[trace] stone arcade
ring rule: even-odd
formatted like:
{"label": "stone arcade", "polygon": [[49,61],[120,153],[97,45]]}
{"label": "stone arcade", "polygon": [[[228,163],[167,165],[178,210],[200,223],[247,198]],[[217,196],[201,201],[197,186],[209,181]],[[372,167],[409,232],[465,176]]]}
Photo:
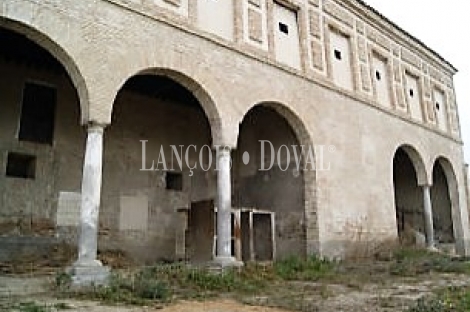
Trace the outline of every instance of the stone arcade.
{"label": "stone arcade", "polygon": [[[442,248],[466,255],[470,254],[468,218],[468,169],[465,165],[453,83],[454,67],[426,46],[359,0],[152,0],[64,0],[60,1],[2,0],[0,10],[0,262],[19,255],[24,246],[37,253],[53,242],[62,241],[78,246],[78,258],[72,268],[77,283],[99,282],[108,272],[97,259],[98,250],[120,250],[140,263],[181,260],[230,266],[246,261],[268,261],[294,254],[344,257],[411,234],[422,235],[429,248]],[[174,171],[142,170],[142,140],[147,140],[146,151],[155,157],[163,149],[170,156],[172,146],[211,146],[218,170],[193,170],[185,166]],[[269,141],[277,152],[283,146],[331,146],[321,153],[330,170],[298,170],[294,160],[276,156],[283,165],[260,171],[271,159],[269,152],[262,158],[259,141]],[[190,161],[209,162],[191,153]],[[243,161],[245,151],[250,155],[250,162]]]}

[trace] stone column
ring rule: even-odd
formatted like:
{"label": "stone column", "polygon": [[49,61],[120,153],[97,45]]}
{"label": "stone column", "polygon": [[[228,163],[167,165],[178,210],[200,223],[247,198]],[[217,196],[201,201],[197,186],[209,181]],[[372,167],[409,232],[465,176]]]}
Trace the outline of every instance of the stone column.
{"label": "stone column", "polygon": [[218,146],[216,151],[217,165],[217,241],[215,263],[218,265],[223,267],[236,265],[235,259],[232,255],[231,246],[232,225],[231,218],[231,173],[231,149],[226,146]]}
{"label": "stone column", "polygon": [[467,202],[467,210],[470,211],[470,173],[469,164],[465,164],[464,166],[465,176],[466,196]]}
{"label": "stone column", "polygon": [[430,185],[423,185],[424,212],[424,219],[426,242],[427,247],[433,249],[435,246],[434,241],[434,237],[433,216],[431,199],[430,190]]}
{"label": "stone column", "polygon": [[82,180],[80,223],[80,235],[78,249],[78,259],[72,267],[72,275],[73,283],[78,285],[91,284],[100,284],[105,283],[109,272],[108,268],[102,266],[101,262],[97,258],[97,252],[98,230],[99,225],[98,220],[101,195],[102,175],[103,149],[103,138],[104,126],[96,124],[89,124],[87,131],[87,137]]}

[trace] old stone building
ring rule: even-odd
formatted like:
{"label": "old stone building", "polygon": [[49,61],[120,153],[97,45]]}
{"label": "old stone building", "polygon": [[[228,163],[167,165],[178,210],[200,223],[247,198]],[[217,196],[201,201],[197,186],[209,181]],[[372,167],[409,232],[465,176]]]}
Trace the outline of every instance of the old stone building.
{"label": "old stone building", "polygon": [[[456,69],[436,53],[359,0],[60,0],[1,0],[0,5],[0,237],[0,260],[11,256],[18,243],[39,249],[50,241],[64,240],[78,245],[79,257],[74,266],[77,275],[97,274],[101,269],[96,250],[122,250],[140,262],[184,260],[232,265],[240,261],[263,261],[295,254],[342,257],[355,250],[396,239],[408,231],[424,234],[428,247],[452,248],[461,254],[469,254],[468,189],[453,82]],[[183,160],[174,157],[181,146]],[[169,169],[174,161],[183,165]]]}

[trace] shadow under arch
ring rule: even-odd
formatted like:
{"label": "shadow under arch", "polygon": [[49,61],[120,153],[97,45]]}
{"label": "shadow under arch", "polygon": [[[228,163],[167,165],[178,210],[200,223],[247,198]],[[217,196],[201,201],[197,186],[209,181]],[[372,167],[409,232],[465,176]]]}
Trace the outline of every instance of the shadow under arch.
{"label": "shadow under arch", "polygon": [[[172,69],[160,67],[143,69],[128,77],[123,81],[121,83],[115,95],[114,100],[117,98],[118,94],[125,86],[128,81],[133,78],[139,76],[149,76],[164,77],[169,79],[180,85],[192,94],[193,97],[197,100],[199,105],[205,113],[210,126],[212,138],[212,145],[223,143],[223,126],[221,116],[216,104],[213,98],[205,88],[198,82],[184,73]],[[115,101],[113,105],[111,112],[113,114]]]}
{"label": "shadow under arch", "polygon": [[[147,237],[153,238],[141,243],[138,237],[127,237],[122,229],[128,229],[127,220],[132,218],[120,217],[122,223],[118,227],[105,217],[102,220],[103,227],[112,229],[112,237],[124,237],[120,243],[119,249],[133,254],[136,259],[145,262],[187,260],[197,264],[212,260],[212,252],[214,223],[209,221],[213,218],[216,178],[212,169],[214,165],[210,146],[213,142],[211,125],[207,115],[218,116],[214,103],[207,93],[193,80],[181,73],[162,69],[149,69],[141,71],[127,79],[119,89],[113,102],[112,121],[106,131],[104,155],[103,183],[102,208],[108,215],[119,215],[128,211],[140,218]],[[123,201],[121,194],[138,200]],[[164,217],[167,222],[161,222]]]}
{"label": "shadow under arch", "polygon": [[395,153],[394,151],[393,157],[396,157],[397,152],[401,151],[405,152],[411,161],[414,167],[416,174],[417,181],[418,185],[424,185],[428,184],[428,175],[425,164],[421,155],[415,147],[409,144],[402,144],[396,148]]}
{"label": "shadow under arch", "polygon": [[[249,174],[259,178],[251,177],[252,183],[257,183],[267,194],[271,194],[287,206],[289,206],[290,187],[299,184],[302,188],[301,193],[298,197],[301,203],[294,207],[284,207],[288,210],[291,209],[294,214],[294,208],[299,207],[302,213],[301,220],[292,221],[302,224],[300,229],[291,224],[287,216],[282,216],[282,211],[276,212],[276,217],[279,221],[276,225],[278,238],[284,235],[281,231],[288,231],[289,226],[302,232],[297,241],[292,243],[303,245],[298,250],[301,255],[319,253],[319,233],[317,215],[315,153],[312,139],[300,116],[285,104],[274,101],[265,101],[250,107],[245,113],[241,122],[237,145],[238,155],[234,157],[235,166],[243,166],[242,154],[246,148],[253,150],[259,148],[252,144],[259,144],[255,140],[270,138],[276,142],[272,142],[275,148],[285,144],[292,151],[292,145],[303,145],[306,153],[311,147],[311,156],[314,164],[303,171],[307,154],[303,153],[300,159],[300,168],[292,168],[288,163],[282,164],[292,171],[293,175],[299,177],[300,184],[288,174],[284,174],[274,167],[270,171],[260,172],[260,167],[251,168]],[[277,258],[281,258],[289,255],[290,248],[281,246],[290,243],[281,241],[277,249]],[[249,189],[257,189],[252,187],[240,187],[242,178],[246,181],[247,177],[238,177],[235,187],[239,187],[241,193],[237,196],[248,196],[244,192],[250,192]],[[271,192],[264,186],[262,180],[273,179],[278,176],[279,184],[271,183]],[[238,169],[240,176],[247,174],[242,172],[244,168]],[[253,142],[247,144],[247,138]],[[288,153],[285,149],[282,153]],[[292,183],[287,182],[290,178]],[[239,200],[243,205],[243,200]],[[280,213],[281,218],[277,218]],[[286,252],[282,252],[283,247]]]}
{"label": "shadow under arch", "polygon": [[407,245],[424,244],[424,235],[425,231],[424,218],[424,199],[422,185],[427,185],[427,176],[424,163],[421,156],[413,146],[405,144],[398,147],[393,154],[392,165],[392,179],[394,194],[394,201],[396,216],[396,220],[398,235],[402,244]]}
{"label": "shadow under arch", "polygon": [[454,243],[463,235],[456,225],[460,224],[459,203],[459,196],[457,180],[453,166],[448,158],[440,156],[435,159],[433,166],[432,178],[431,197],[433,212],[434,226],[437,244],[447,244]]}
{"label": "shadow under arch", "polygon": [[77,64],[71,55],[58,42],[53,40],[50,36],[42,32],[33,25],[26,24],[23,22],[15,20],[10,17],[7,17],[0,15],[0,28],[4,28],[15,33],[25,36],[29,40],[43,48],[59,61],[59,62],[64,68],[71,80],[77,92],[80,104],[81,124],[87,124],[89,117],[89,94],[86,82]]}

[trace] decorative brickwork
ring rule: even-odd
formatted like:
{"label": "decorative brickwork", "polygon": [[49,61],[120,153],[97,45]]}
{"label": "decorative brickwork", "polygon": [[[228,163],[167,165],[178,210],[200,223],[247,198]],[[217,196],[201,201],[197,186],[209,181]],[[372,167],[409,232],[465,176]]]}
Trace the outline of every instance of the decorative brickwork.
{"label": "decorative brickwork", "polygon": [[349,27],[353,27],[354,25],[354,19],[352,15],[331,0],[325,0],[323,4],[323,8],[325,12],[329,14],[335,18],[339,21],[349,26]]}
{"label": "decorative brickwork", "polygon": [[316,11],[312,9],[310,9],[309,12],[309,24],[310,34],[315,37],[318,38],[322,37],[321,36],[321,23],[320,14]]}
{"label": "decorative brickwork", "polygon": [[261,13],[250,8],[248,10],[249,38],[255,41],[262,43],[263,39],[262,24],[262,17]]}
{"label": "decorative brickwork", "polygon": [[313,67],[317,69],[322,71],[324,68],[323,50],[323,46],[318,42],[313,40],[311,43],[312,63]]}

